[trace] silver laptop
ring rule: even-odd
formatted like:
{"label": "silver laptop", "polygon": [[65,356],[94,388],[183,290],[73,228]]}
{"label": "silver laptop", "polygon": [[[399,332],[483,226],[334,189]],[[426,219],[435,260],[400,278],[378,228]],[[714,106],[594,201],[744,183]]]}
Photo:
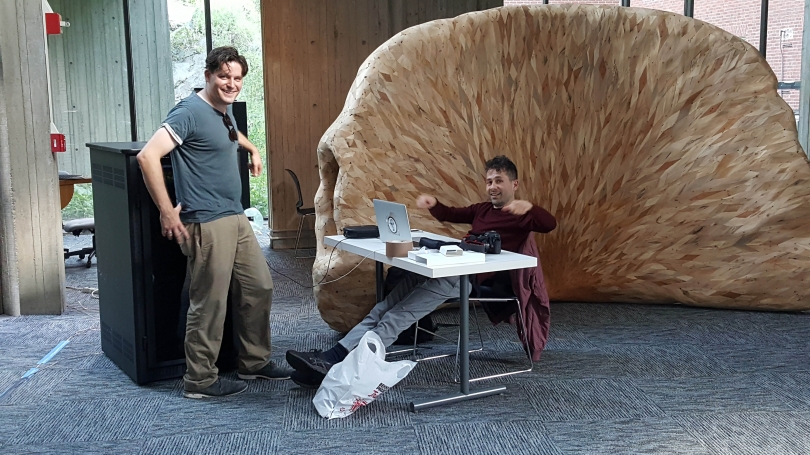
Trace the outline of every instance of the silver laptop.
{"label": "silver laptop", "polygon": [[375,214],[380,236],[380,240],[384,242],[393,241],[412,241],[411,231],[408,219],[406,206],[402,204],[375,199],[373,199]]}

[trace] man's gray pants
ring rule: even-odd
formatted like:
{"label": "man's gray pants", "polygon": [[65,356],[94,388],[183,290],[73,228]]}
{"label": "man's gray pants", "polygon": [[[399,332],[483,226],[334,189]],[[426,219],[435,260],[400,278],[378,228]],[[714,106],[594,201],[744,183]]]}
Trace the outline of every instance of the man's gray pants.
{"label": "man's gray pants", "polygon": [[404,330],[408,329],[411,325],[434,310],[440,305],[449,299],[459,297],[459,277],[435,278],[429,278],[414,274],[407,274],[405,279],[400,282],[386,298],[375,305],[367,316],[346,335],[339,343],[349,351],[353,350],[359,343],[363,335],[369,330],[373,331],[379,336],[386,347],[390,346]]}

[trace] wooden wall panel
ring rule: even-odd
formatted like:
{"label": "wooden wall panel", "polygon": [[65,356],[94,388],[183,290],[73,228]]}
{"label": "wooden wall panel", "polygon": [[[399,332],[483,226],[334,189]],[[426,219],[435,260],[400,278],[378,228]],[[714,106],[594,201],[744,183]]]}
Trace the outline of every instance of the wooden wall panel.
{"label": "wooden wall panel", "polygon": [[[414,205],[419,193],[435,194],[441,202],[458,207],[484,201],[484,161],[504,153],[516,163],[519,175],[518,197],[547,208],[559,221],[554,232],[536,236],[550,298],[559,301],[669,303],[722,308],[798,311],[810,311],[810,163],[799,146],[793,112],[777,91],[777,79],[761,54],[748,43],[714,26],[679,15],[644,9],[574,5],[507,7],[410,28],[376,52],[352,87],[345,108],[323,137],[318,151],[322,178],[316,201],[318,236],[339,233],[344,226],[374,222],[373,198],[392,200],[408,205],[411,226],[460,238],[470,225],[442,223]],[[334,330],[351,329],[375,305],[373,264],[366,261],[344,279],[314,288],[321,316]],[[313,268],[313,282],[336,278],[354,269],[361,257],[320,246]]]}
{"label": "wooden wall panel", "polygon": [[[289,168],[297,174],[301,183],[305,207],[311,207],[320,181],[316,151],[320,138],[342,109],[350,87],[362,62],[379,46],[402,29],[432,20],[502,5],[502,1],[484,0],[296,0],[263,0],[261,4],[265,76],[265,101],[268,147],[268,181],[270,221],[274,248],[292,247],[299,220],[295,211],[296,193],[292,182],[283,169]],[[310,245],[314,244],[313,221],[310,217],[305,235]]]}

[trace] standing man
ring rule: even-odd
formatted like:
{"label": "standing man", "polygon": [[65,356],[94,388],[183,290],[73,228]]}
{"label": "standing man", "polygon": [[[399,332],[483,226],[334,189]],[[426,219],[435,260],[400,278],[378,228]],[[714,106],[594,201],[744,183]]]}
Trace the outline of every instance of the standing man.
{"label": "standing man", "polygon": [[[222,341],[229,286],[234,286],[234,313],[239,341],[239,379],[288,379],[290,370],[275,366],[270,360],[271,348],[269,320],[272,300],[273,282],[262,252],[241,206],[241,188],[237,157],[237,143],[251,152],[251,174],[258,177],[262,170],[262,159],[257,148],[235,129],[231,105],[241,91],[243,80],[249,69],[246,60],[234,47],[218,47],[206,57],[205,89],[180,101],[170,112],[162,125],[137,156],[147,188],[159,210],[163,236],[176,241],[187,258],[190,277],[190,297],[185,340],[187,370],[184,376],[184,396],[188,398],[220,397],[239,393],[247,388],[245,381],[220,378],[215,365]],[[173,206],[165,186],[160,159],[174,150],[172,160],[177,206]]]}

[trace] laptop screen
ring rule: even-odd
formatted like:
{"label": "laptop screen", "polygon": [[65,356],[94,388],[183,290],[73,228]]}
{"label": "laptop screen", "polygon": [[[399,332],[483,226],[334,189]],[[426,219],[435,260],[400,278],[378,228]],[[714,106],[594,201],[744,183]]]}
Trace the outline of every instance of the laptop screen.
{"label": "laptop screen", "polygon": [[402,204],[375,199],[373,200],[375,211],[376,219],[381,241],[385,242],[392,241],[412,241],[406,206]]}

